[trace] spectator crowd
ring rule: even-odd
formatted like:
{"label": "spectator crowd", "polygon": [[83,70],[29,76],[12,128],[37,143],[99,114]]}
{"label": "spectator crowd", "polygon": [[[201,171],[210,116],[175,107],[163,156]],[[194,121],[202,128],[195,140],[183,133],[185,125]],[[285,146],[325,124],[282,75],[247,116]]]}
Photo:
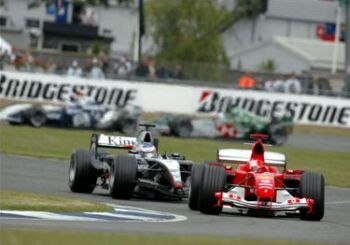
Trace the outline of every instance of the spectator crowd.
{"label": "spectator crowd", "polygon": [[276,79],[268,79],[264,81],[262,82],[264,83],[257,83],[256,79],[251,76],[249,72],[245,72],[239,79],[238,84],[238,88],[243,89],[253,89],[264,90],[270,92],[292,93],[299,94],[303,92],[302,82],[298,79],[294,73],[290,74],[288,77],[280,76]]}
{"label": "spectator crowd", "polygon": [[150,57],[144,57],[141,61],[136,68],[135,73],[136,76],[141,77],[147,77],[152,79],[154,78],[167,79],[171,78],[176,79],[184,79],[184,75],[183,68],[181,64],[176,64],[174,70],[170,69],[164,65],[159,65],[161,66],[157,69],[155,61]]}
{"label": "spectator crowd", "polygon": [[286,79],[282,76],[275,80],[269,80],[265,81],[264,86],[264,90],[271,92],[273,92],[294,93],[299,94],[303,92],[301,81],[297,78],[295,74],[291,74],[290,76],[286,78]]}
{"label": "spectator crowd", "polygon": [[314,75],[315,76],[303,76],[299,78],[296,74],[292,73],[288,75],[280,75],[268,76],[267,78],[263,78],[259,76],[254,77],[248,72],[244,72],[238,80],[237,86],[239,89],[262,90],[270,92],[274,92],[294,94],[301,94],[306,93],[306,94],[329,95],[334,95],[332,91],[332,87],[330,86],[330,82],[327,78]]}
{"label": "spectator crowd", "polygon": [[4,69],[5,64],[8,64],[16,70],[31,72],[39,72],[53,74],[66,75],[72,77],[85,77],[93,79],[105,79],[105,73],[104,69],[108,68],[107,60],[103,56],[90,58],[85,59],[84,64],[80,64],[77,59],[73,59],[70,64],[66,64],[63,60],[59,61],[53,59],[49,57],[44,58],[42,57],[38,57],[27,51],[23,52],[14,52],[10,54],[1,54],[1,64],[0,68]]}
{"label": "spectator crowd", "polygon": [[148,56],[143,58],[137,65],[133,63],[124,55],[116,59],[110,59],[103,53],[95,57],[75,58],[55,57],[55,59],[48,57],[50,56],[45,57],[41,55],[36,56],[27,51],[17,51],[10,54],[1,53],[0,60],[0,69],[4,69],[5,64],[9,65],[16,70],[31,72],[39,72],[53,74],[66,75],[72,77],[83,77],[100,80],[107,78],[128,78],[134,76],[152,79],[158,78],[163,79],[183,79],[185,78],[182,65],[177,63],[172,70],[164,65],[157,67],[154,59]]}

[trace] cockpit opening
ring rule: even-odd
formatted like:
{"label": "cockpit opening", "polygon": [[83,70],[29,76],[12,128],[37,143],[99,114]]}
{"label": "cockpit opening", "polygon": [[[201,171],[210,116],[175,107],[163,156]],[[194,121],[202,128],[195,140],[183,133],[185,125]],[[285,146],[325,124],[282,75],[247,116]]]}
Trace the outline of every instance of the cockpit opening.
{"label": "cockpit opening", "polygon": [[255,145],[254,150],[255,154],[259,154],[257,155],[263,154],[264,150],[263,145],[258,143],[258,144]]}

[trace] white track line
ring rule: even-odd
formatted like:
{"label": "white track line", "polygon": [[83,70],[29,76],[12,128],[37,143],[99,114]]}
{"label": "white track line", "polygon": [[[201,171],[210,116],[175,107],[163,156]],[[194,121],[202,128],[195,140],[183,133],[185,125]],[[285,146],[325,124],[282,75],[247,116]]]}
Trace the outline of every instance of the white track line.
{"label": "white track line", "polygon": [[[57,213],[46,212],[36,211],[14,211],[2,210],[1,209],[0,214],[10,214],[24,216],[29,216],[23,218],[31,218],[31,217],[39,219],[50,220],[70,221],[98,221],[98,219],[85,217],[79,217],[66,215],[62,215]],[[14,219],[15,217],[11,218]]]}
{"label": "white track line", "polygon": [[[6,214],[17,215],[21,217],[1,217],[7,219],[35,219],[44,220],[77,221],[87,221],[120,222],[175,222],[187,220],[187,217],[170,213],[156,211],[144,209],[125,206],[114,205],[108,204],[113,207],[116,213],[100,212],[89,212],[75,213],[70,215],[69,213],[58,213],[35,211],[20,211],[0,210],[0,214],[6,216]],[[100,217],[87,217],[90,215],[95,215]],[[118,220],[118,218],[123,219],[127,220]],[[131,214],[132,211],[135,215]],[[86,217],[83,217],[85,213]],[[149,217],[153,215],[155,217]],[[110,218],[116,218],[114,220]],[[169,219],[167,218],[172,217]]]}

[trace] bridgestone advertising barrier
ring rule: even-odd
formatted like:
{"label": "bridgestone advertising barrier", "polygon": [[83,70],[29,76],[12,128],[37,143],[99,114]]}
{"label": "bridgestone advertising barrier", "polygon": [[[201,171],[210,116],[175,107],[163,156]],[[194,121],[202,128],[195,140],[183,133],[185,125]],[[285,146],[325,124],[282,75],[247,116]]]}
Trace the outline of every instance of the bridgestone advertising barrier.
{"label": "bridgestone advertising barrier", "polygon": [[96,101],[114,107],[122,108],[129,104],[141,106],[145,112],[159,112],[193,114],[212,114],[222,113],[235,107],[241,107],[265,117],[277,116],[287,113],[293,116],[295,123],[302,124],[346,127],[350,127],[350,99],[320,96],[299,95],[229,89],[183,85],[117,80],[93,80],[52,75],[12,72],[0,71],[0,98],[11,100],[63,103],[76,101],[80,93]]}

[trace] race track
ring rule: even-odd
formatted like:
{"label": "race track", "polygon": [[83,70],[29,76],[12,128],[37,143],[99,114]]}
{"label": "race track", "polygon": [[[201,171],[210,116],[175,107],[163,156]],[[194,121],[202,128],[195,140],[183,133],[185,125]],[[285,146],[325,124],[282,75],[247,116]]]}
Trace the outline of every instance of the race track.
{"label": "race track", "polygon": [[350,138],[346,136],[324,135],[306,134],[297,133],[290,135],[288,141],[286,142],[286,146],[289,147],[297,148],[301,149],[320,150],[340,152],[349,152],[350,146]]}
{"label": "race track", "polygon": [[123,222],[96,222],[86,221],[82,222],[74,221],[51,221],[15,220],[1,219],[1,225],[71,229],[103,231],[184,234],[196,234],[234,236],[240,236],[271,239],[279,238],[286,239],[338,242],[350,242],[350,189],[326,187],[326,211],[324,219],[320,222],[312,222],[302,221],[298,218],[282,217],[249,217],[236,214],[223,214],[219,216],[208,216],[189,210],[185,201],[177,202],[167,202],[133,199],[129,201],[114,200],[107,195],[106,191],[96,189],[93,194],[89,195],[71,193],[67,185],[68,169],[68,164],[64,161],[39,159],[9,156],[1,156],[0,171],[0,179],[1,189],[11,189],[76,197],[121,205],[173,213],[186,216],[187,220],[178,222],[162,223],[135,222],[127,225]]}

